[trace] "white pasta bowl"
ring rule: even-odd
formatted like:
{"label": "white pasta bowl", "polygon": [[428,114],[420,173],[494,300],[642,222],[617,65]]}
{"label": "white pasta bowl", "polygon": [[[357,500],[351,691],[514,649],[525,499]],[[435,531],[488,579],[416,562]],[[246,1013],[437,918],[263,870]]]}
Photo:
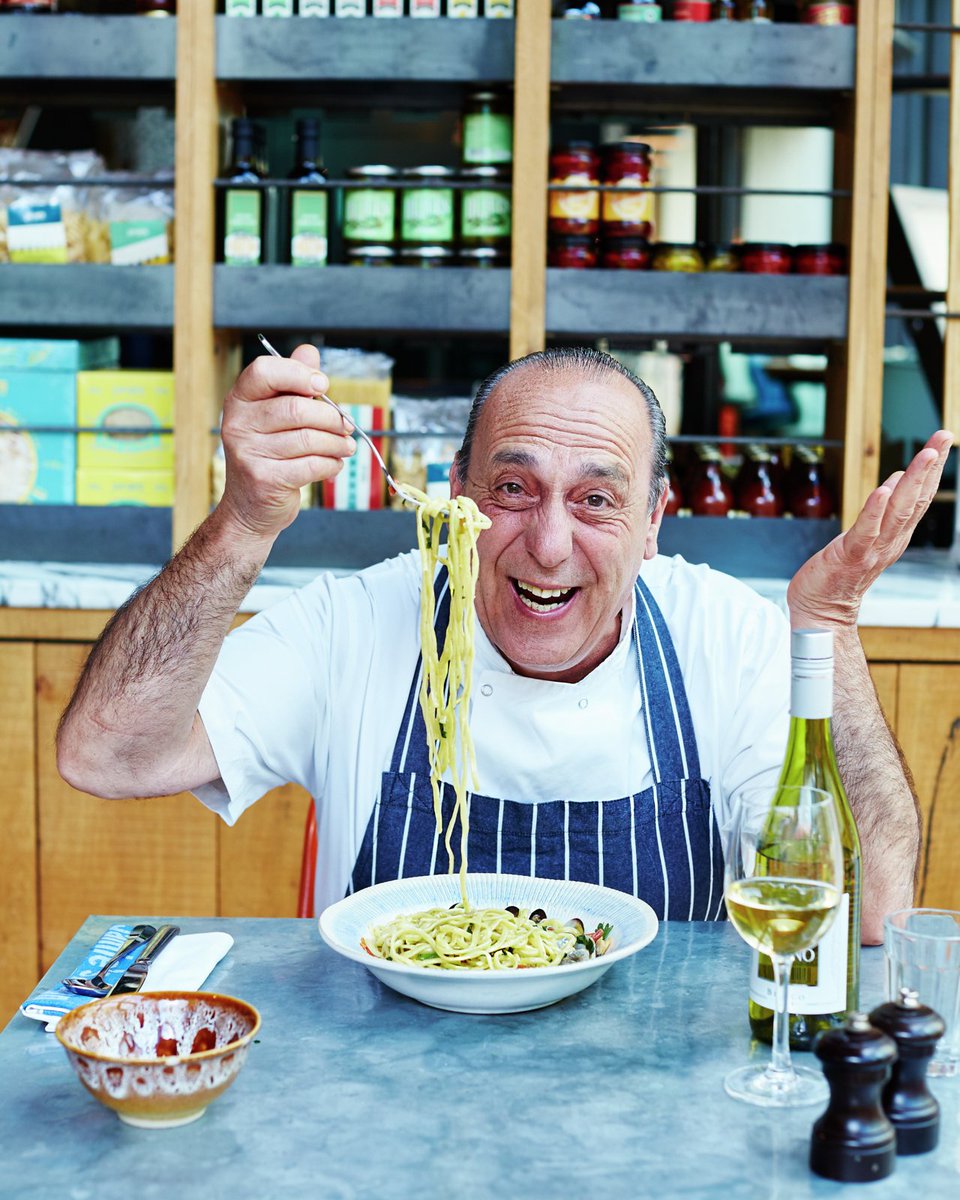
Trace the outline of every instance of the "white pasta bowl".
{"label": "white pasta bowl", "polygon": [[371,928],[402,914],[454,904],[461,899],[458,875],[436,875],[385,882],[360,891],[328,907],[319,918],[320,935],[334,951],[362,965],[388,987],[432,1007],[459,1012],[482,1014],[518,1012],[544,1007],[588,988],[616,963],[638,952],[656,937],[659,921],[649,904],[627,894],[595,884],[489,873],[467,875],[467,895],[474,908],[518,906],[522,912],[543,909],[548,916],[566,921],[578,916],[588,932],[601,923],[613,926],[608,952],[583,962],[550,967],[492,970],[454,970],[397,963],[373,957],[360,944]]}

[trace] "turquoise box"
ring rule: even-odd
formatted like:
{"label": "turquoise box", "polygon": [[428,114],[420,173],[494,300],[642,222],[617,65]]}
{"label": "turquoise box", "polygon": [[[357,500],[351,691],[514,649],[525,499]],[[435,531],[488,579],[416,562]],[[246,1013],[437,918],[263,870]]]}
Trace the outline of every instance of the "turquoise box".
{"label": "turquoise box", "polygon": [[0,503],[33,504],[72,504],[75,500],[76,442],[76,375],[74,371],[0,370]]}
{"label": "turquoise box", "polygon": [[119,339],[114,336],[96,339],[79,340],[73,339],[6,338],[0,338],[0,371],[11,368],[16,370],[73,371],[113,366],[119,361]]}

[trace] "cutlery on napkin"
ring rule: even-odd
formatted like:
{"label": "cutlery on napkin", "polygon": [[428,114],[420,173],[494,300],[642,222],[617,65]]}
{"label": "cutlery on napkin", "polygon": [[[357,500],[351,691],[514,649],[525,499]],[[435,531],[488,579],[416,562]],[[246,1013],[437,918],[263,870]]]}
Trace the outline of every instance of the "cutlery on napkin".
{"label": "cutlery on napkin", "polygon": [[[173,990],[198,991],[212,971],[234,944],[234,938],[225,931],[193,934],[182,934],[175,938],[150,967],[141,991]],[[51,986],[38,988],[21,1006],[20,1012],[30,1018],[45,1022],[48,1031],[52,1030],[61,1016],[82,1004],[90,1002],[88,997],[75,995],[58,983]],[[129,935],[132,924],[113,925],[104,932],[71,974],[82,976],[93,974],[112,956]],[[108,976],[114,983],[122,972],[120,968],[115,968]]]}
{"label": "cutlery on napkin", "polygon": [[180,927],[176,925],[162,925],[134,959],[125,969],[121,977],[113,986],[109,994],[120,994],[136,992],[142,990],[151,966],[165,948],[180,932]]}

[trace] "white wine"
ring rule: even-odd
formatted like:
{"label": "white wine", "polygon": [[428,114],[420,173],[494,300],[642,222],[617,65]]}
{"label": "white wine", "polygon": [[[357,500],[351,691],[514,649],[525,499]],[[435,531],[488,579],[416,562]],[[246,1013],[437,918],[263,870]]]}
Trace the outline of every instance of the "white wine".
{"label": "white wine", "polygon": [[830,920],[839,900],[838,888],[814,880],[785,878],[777,876],[760,876],[736,881],[727,888],[725,900],[729,918],[745,941],[756,950],[762,950],[780,957],[793,956],[815,945],[825,924]]}
{"label": "white wine", "polygon": [[[834,796],[843,846],[844,890],[838,915],[818,946],[795,957],[791,970],[789,994],[791,1049],[809,1050],[817,1033],[842,1023],[845,1013],[857,1010],[859,1005],[861,854],[858,832],[837,767],[831,732],[833,697],[833,634],[828,630],[794,630],[792,635],[791,716],[789,739],[778,786],[815,786]],[[755,952],[750,986],[749,1019],[754,1037],[769,1043],[772,1037],[774,992],[772,966],[767,955]]]}

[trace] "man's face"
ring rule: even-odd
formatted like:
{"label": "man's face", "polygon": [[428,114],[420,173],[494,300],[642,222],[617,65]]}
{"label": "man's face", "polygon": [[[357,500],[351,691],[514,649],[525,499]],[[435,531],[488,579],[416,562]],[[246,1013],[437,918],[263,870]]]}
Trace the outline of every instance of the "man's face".
{"label": "man's face", "polygon": [[619,639],[621,614],[644,558],[654,557],[665,496],[649,514],[651,431],[645,402],[630,381],[613,372],[596,376],[575,370],[543,372],[531,364],[504,379],[485,404],[477,424],[465,487],[451,474],[452,493],[471,496],[493,524],[479,536],[479,576],[476,595],[476,612],[486,634],[518,674],[567,682],[582,679],[610,653]]}

